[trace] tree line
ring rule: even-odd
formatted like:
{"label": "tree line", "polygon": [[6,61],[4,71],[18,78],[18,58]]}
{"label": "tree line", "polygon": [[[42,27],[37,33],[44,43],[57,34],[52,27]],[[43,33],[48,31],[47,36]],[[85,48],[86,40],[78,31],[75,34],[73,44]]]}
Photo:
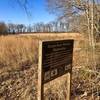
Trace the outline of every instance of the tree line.
{"label": "tree line", "polygon": [[58,21],[54,21],[56,22],[51,22],[46,24],[42,23],[42,22],[31,25],[27,25],[27,26],[23,24],[17,24],[9,23],[7,24],[3,22],[0,22],[0,34],[15,34],[19,33],[32,32],[67,32],[69,30],[68,26],[69,28],[69,24],[64,22]]}
{"label": "tree line", "polygon": [[99,37],[100,39],[100,4],[99,0],[46,0],[46,3],[48,11],[53,14],[58,15],[58,19],[60,20],[64,20],[63,19],[67,21],[69,24],[70,22],[70,26],[69,26],[71,30],[75,31],[73,32],[78,31],[80,33],[86,33],[84,34],[86,37],[89,36],[90,40],[93,36],[95,39]]}
{"label": "tree line", "polygon": [[[14,23],[5,24],[4,22],[0,22],[0,34],[13,33],[30,32],[69,32],[67,31],[75,32],[84,33],[87,38],[88,35],[90,40],[93,36],[95,39],[100,37],[100,3],[97,2],[97,0],[50,0],[46,0],[46,3],[48,11],[49,12],[53,14],[57,15],[57,20],[52,22],[50,22],[46,24],[42,23],[42,22],[31,25],[25,26],[27,25],[21,24],[12,24]],[[25,0],[25,5],[27,4],[28,6],[29,1],[27,0]],[[18,0],[20,4],[23,3],[19,0]],[[93,3],[91,2],[93,1]],[[93,15],[92,13],[93,11]]]}

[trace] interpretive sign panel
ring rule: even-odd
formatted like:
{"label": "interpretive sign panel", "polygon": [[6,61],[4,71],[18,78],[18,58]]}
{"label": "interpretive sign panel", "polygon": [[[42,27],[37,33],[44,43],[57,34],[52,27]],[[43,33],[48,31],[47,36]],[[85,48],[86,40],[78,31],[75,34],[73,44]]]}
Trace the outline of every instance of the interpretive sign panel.
{"label": "interpretive sign panel", "polygon": [[42,42],[42,60],[41,64],[42,68],[42,80],[43,84],[48,82],[67,73],[69,72],[69,74],[72,70],[72,65],[73,49],[73,42],[75,41],[71,40],[59,40],[55,41],[46,41]]}

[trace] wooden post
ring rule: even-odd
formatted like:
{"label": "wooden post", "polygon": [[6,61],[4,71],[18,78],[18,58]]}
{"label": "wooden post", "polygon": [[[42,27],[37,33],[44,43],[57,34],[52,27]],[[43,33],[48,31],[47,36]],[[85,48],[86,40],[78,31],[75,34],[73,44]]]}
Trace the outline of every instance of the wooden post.
{"label": "wooden post", "polygon": [[38,57],[39,55],[38,68],[38,100],[43,100],[43,93],[44,95],[43,91],[44,92],[43,88],[42,77],[42,41],[39,41],[39,46],[38,50],[39,48],[38,52],[39,50],[38,54],[39,53]]}
{"label": "wooden post", "polygon": [[[44,41],[39,41],[39,55],[37,56],[39,56],[38,60],[39,58],[38,67],[38,100],[44,100],[44,83],[52,80],[52,78],[54,79],[56,78],[55,77],[52,76],[51,71],[51,66],[52,68],[54,67],[58,72],[59,70],[59,73],[55,74],[57,75],[56,79],[58,77],[59,77],[64,74],[65,74],[65,71],[67,74],[67,95],[66,99],[68,100],[72,99],[70,98],[71,88],[71,80],[72,68],[71,68],[71,67],[73,66],[69,66],[66,62],[63,62],[63,60],[61,60],[64,65],[65,65],[63,69],[63,70],[63,74],[62,72],[60,73],[61,68],[59,68],[58,64],[57,66],[55,62],[56,61],[61,57],[59,56],[55,57],[57,56],[55,56],[54,62],[48,64],[48,60],[50,63],[50,58],[46,55],[49,53],[51,54],[48,56],[52,55],[53,57],[52,52],[56,53],[54,54],[59,54],[59,52],[60,54],[59,49],[63,51],[64,53],[67,47],[67,44],[69,48],[69,45],[72,49],[73,45],[73,41],[71,40],[72,41],[68,40],[69,41],[62,40],[64,41],[55,41],[55,44],[54,41],[50,41],[49,43],[49,41],[43,42]],[[49,79],[47,78],[42,78],[47,75],[48,77],[48,72],[46,75],[46,73],[48,70],[49,68],[49,77],[50,75]],[[68,73],[65,68],[65,66],[66,66],[71,69]],[[69,53],[72,54],[72,50],[70,48],[70,51],[66,52],[66,57],[68,52]],[[53,51],[56,50],[56,49],[54,48],[58,48],[58,51]],[[71,59],[70,62],[71,63],[72,63]],[[57,67],[53,66],[54,65],[56,65],[56,66]],[[55,68],[58,67],[58,69]],[[46,71],[44,70],[45,68],[46,70]],[[72,55],[71,58],[72,60]],[[49,66],[50,68],[47,67]],[[46,79],[48,80],[43,80]],[[61,48],[63,49],[60,49]],[[47,52],[48,51],[50,52]]]}
{"label": "wooden post", "polygon": [[70,96],[71,92],[71,73],[69,71],[67,74],[67,99],[65,100],[71,100],[71,94]]}

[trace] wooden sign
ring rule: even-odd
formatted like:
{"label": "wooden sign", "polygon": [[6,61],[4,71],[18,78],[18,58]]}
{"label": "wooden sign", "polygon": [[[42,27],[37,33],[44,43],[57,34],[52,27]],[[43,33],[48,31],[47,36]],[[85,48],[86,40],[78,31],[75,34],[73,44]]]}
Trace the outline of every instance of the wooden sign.
{"label": "wooden sign", "polygon": [[50,41],[42,42],[42,73],[43,73],[42,77],[43,75],[42,79],[43,83],[46,83],[54,79],[67,73],[68,71],[69,73],[72,69],[72,65],[73,49],[73,40],[61,40],[57,41]]}
{"label": "wooden sign", "polygon": [[[44,87],[40,86],[50,81],[55,79],[56,78],[61,76],[67,73],[71,73],[72,69],[72,65],[73,51],[73,45],[74,41],[72,40],[57,40],[55,41],[46,41],[40,42],[39,47],[39,73],[38,71],[39,75],[38,74],[39,81],[40,91],[41,91],[44,89],[42,88]],[[39,93],[41,96],[40,96],[42,99],[38,99],[40,100],[44,100],[43,99],[42,97],[42,94],[41,92],[39,92]],[[70,84],[69,87],[70,89]]]}

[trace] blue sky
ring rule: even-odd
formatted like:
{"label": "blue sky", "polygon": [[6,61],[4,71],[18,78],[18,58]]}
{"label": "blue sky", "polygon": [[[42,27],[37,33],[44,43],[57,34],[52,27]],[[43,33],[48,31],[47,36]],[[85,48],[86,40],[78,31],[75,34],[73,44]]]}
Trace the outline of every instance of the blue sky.
{"label": "blue sky", "polygon": [[46,3],[45,5],[45,0],[27,0],[31,3],[26,7],[28,7],[28,11],[31,12],[31,18],[29,15],[28,17],[25,11],[21,6],[20,4],[15,1],[17,0],[0,0],[0,21],[3,21],[7,23],[14,23],[19,24],[17,23],[21,24],[20,23],[26,24],[26,25],[35,23],[39,22],[43,22],[46,23],[52,21],[56,18],[54,15],[49,14],[47,10],[46,9],[46,5],[45,7]]}

